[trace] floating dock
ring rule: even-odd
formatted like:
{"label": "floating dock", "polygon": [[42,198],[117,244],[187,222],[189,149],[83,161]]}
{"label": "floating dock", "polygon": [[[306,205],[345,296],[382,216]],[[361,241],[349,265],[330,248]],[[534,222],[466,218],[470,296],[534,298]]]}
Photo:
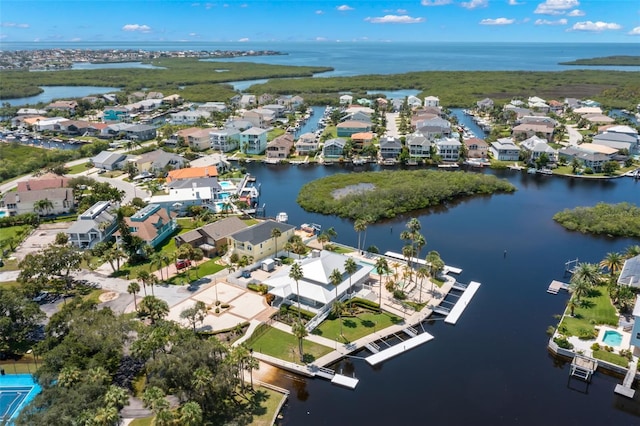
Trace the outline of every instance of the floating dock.
{"label": "floating dock", "polygon": [[635,360],[630,363],[630,364],[626,375],[624,379],[622,384],[617,384],[614,390],[615,393],[632,399],[635,395],[635,390],[631,388],[635,378],[637,367],[637,361]]}
{"label": "floating dock", "polygon": [[458,301],[451,309],[444,321],[446,323],[451,324],[455,324],[464,311],[470,301],[480,286],[480,283],[473,281],[471,281],[464,292],[463,292]]}
{"label": "floating dock", "polygon": [[568,291],[569,285],[566,283],[561,282],[556,280],[553,280],[549,286],[546,293],[555,294],[553,295],[558,294],[559,291],[562,290]]}
{"label": "floating dock", "polygon": [[400,354],[416,347],[433,339],[434,337],[430,334],[425,332],[386,349],[380,351],[364,359],[371,365],[376,365]]}
{"label": "floating dock", "polygon": [[596,370],[599,363],[594,359],[584,356],[576,354],[573,360],[571,365],[570,376],[578,378],[586,382],[591,382],[591,377]]}
{"label": "floating dock", "polygon": [[336,373],[332,379],[331,378],[331,383],[334,384],[349,388],[350,389],[355,389],[359,381],[358,379],[351,377],[346,376],[339,374]]}

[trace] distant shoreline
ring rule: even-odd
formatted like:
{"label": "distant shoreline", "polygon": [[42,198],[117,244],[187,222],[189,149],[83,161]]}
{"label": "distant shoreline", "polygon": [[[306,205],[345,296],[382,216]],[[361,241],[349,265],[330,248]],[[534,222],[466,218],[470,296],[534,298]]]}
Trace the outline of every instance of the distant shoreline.
{"label": "distant shoreline", "polygon": [[559,65],[570,65],[593,66],[640,66],[640,56],[631,56],[622,55],[618,56],[613,56],[601,57],[582,59],[578,59],[573,61],[563,62],[559,62]]}

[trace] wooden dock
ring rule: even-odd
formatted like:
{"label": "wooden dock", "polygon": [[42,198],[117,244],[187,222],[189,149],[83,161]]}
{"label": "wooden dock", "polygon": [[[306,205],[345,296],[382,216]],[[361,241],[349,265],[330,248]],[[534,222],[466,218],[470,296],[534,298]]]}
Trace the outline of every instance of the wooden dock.
{"label": "wooden dock", "polygon": [[569,287],[569,284],[565,283],[555,280],[553,280],[549,286],[547,290],[547,293],[553,294],[557,294],[561,290],[568,291]]}
{"label": "wooden dock", "polygon": [[466,308],[468,304],[473,297],[480,286],[480,283],[473,281],[471,281],[464,292],[463,292],[458,301],[453,307],[445,319],[445,323],[451,324],[455,324]]}

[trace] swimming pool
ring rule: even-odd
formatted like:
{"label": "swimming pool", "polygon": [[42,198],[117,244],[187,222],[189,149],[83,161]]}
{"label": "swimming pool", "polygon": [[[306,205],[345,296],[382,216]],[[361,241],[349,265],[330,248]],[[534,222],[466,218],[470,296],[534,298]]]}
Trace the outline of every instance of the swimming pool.
{"label": "swimming pool", "polygon": [[615,346],[620,346],[622,342],[622,336],[619,332],[612,330],[606,330],[602,338],[602,341],[605,345],[614,347]]}
{"label": "swimming pool", "polygon": [[2,218],[6,216],[7,216],[7,212],[5,211],[0,211],[0,218]]}
{"label": "swimming pool", "polygon": [[235,189],[235,185],[232,182],[228,181],[219,181],[218,183],[223,190],[228,190]]}
{"label": "swimming pool", "polygon": [[19,413],[37,394],[41,392],[41,387],[34,381],[32,376],[28,374],[16,374],[14,375],[0,375],[0,424],[10,424],[11,420],[15,419]]}

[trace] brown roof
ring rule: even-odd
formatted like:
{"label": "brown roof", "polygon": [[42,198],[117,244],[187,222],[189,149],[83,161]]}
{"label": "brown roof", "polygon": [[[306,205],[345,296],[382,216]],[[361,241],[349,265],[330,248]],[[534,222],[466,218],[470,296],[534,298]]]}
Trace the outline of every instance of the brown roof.
{"label": "brown roof", "polygon": [[478,138],[471,138],[469,139],[465,139],[464,142],[467,147],[469,147],[474,144],[479,146],[479,147],[483,146],[486,147],[490,146],[482,139]]}
{"label": "brown roof", "polygon": [[215,241],[218,241],[240,230],[242,230],[248,227],[244,222],[237,217],[233,216],[206,225],[202,227],[185,233],[178,236],[177,239],[185,243],[188,243],[196,241],[202,237],[207,237]]}
{"label": "brown roof", "polygon": [[354,140],[370,141],[372,140],[374,136],[372,132],[358,132],[360,133],[355,133],[351,135],[351,139]]}
{"label": "brown roof", "polygon": [[18,182],[17,188],[17,192],[21,193],[27,191],[39,190],[57,188],[66,188],[70,179],[66,177],[56,176],[58,177],[45,177],[38,179],[32,179],[25,182]]}
{"label": "brown roof", "polygon": [[132,235],[136,235],[146,242],[151,242],[158,234],[157,229],[155,225],[161,222],[163,225],[167,223],[171,220],[165,209],[162,208],[151,214],[143,221],[134,221],[129,217],[125,217],[124,219],[128,226],[137,228],[137,231],[131,233]]}
{"label": "brown roof", "polygon": [[513,132],[526,132],[531,131],[545,133],[553,133],[554,129],[554,125],[526,123],[523,123],[513,128]]}

